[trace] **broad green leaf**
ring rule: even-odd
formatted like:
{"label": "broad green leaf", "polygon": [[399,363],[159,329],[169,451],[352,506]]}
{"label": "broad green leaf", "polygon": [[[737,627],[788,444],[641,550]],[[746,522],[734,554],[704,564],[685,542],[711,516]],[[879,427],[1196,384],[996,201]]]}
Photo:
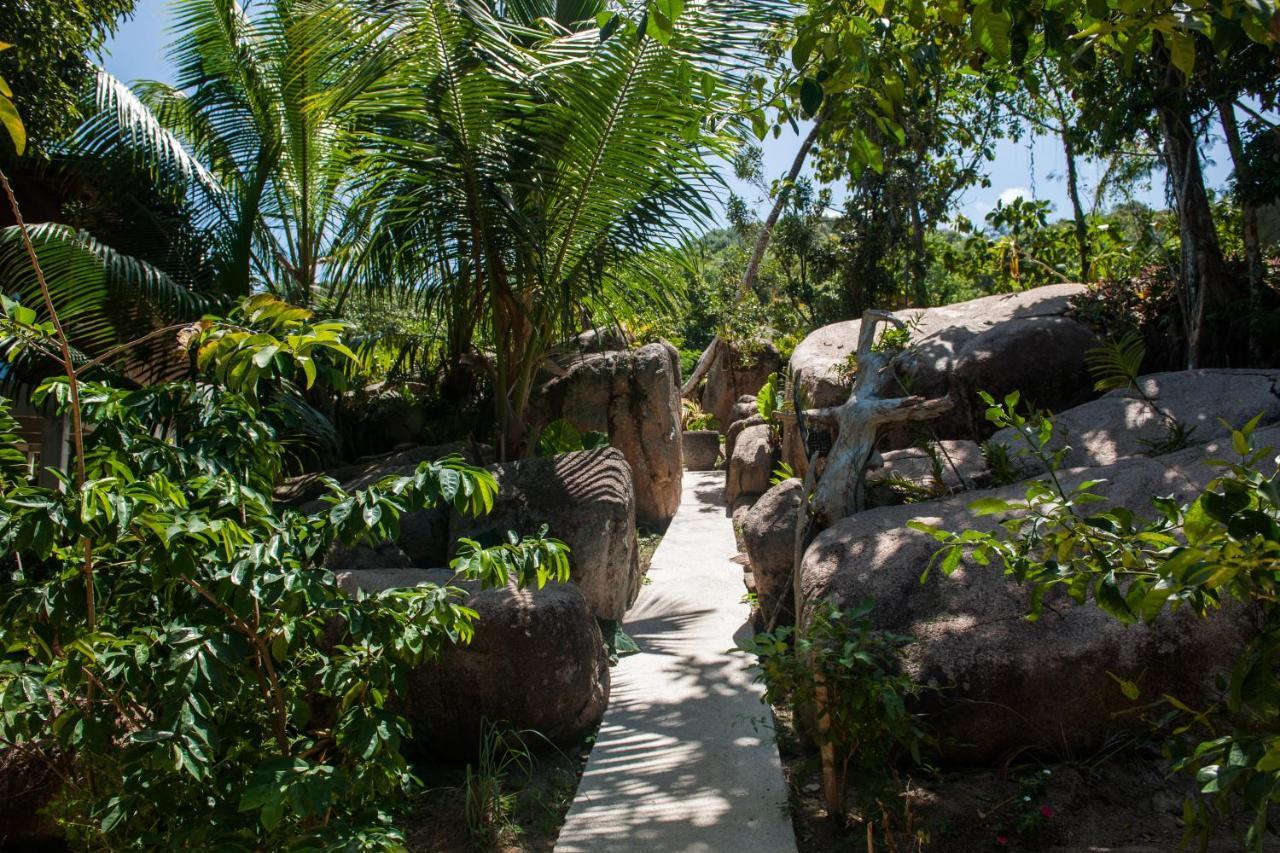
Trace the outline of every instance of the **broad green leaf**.
{"label": "broad green leaf", "polygon": [[1012,24],[1010,13],[1003,6],[997,11],[994,3],[984,0],[976,5],[971,14],[973,36],[978,46],[995,59],[1006,62],[1011,56],[1011,43],[1010,32]]}
{"label": "broad green leaf", "polygon": [[12,141],[17,155],[22,155],[25,151],[27,139],[26,131],[20,116],[13,102],[7,96],[0,96],[0,122],[5,128]]}
{"label": "broad green leaf", "polygon": [[1196,55],[1194,37],[1184,31],[1175,29],[1165,35],[1165,42],[1170,54],[1170,59],[1174,65],[1186,78],[1190,78],[1195,69]]}

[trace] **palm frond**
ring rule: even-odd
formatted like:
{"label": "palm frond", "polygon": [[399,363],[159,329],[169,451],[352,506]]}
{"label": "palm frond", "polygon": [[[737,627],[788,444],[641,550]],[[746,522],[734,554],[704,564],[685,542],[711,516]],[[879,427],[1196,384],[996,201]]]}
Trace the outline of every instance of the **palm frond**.
{"label": "palm frond", "polygon": [[[209,300],[182,287],[166,274],[147,263],[117,252],[86,233],[63,225],[50,223],[27,226],[58,314],[74,346],[88,357],[93,357],[163,326],[194,320],[214,306]],[[49,320],[36,278],[17,226],[0,229],[0,280],[7,296],[35,311],[40,320]]]}
{"label": "palm frond", "polygon": [[1102,392],[1132,388],[1136,385],[1146,354],[1146,348],[1142,335],[1133,330],[1128,330],[1118,338],[1107,341],[1085,353],[1086,365],[1095,378],[1095,390]]}

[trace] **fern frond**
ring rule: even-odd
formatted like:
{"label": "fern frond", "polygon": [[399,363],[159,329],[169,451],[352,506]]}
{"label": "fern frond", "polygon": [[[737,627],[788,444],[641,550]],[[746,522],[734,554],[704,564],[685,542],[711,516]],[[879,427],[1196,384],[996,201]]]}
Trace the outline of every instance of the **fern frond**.
{"label": "fern frond", "polygon": [[1133,388],[1136,384],[1146,355],[1145,343],[1141,335],[1130,329],[1117,339],[1109,340],[1085,353],[1086,365],[1095,379],[1094,389],[1101,392]]}

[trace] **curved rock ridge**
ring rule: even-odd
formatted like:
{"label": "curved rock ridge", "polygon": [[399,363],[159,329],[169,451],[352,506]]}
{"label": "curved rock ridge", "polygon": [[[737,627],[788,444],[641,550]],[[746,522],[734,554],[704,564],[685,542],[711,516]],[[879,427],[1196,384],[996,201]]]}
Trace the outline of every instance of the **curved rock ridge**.
{"label": "curved rock ridge", "polygon": [[602,620],[620,620],[639,594],[641,579],[638,556],[633,470],[619,449],[605,448],[544,458],[527,459],[491,466],[500,488],[492,513],[476,519],[454,512],[450,524],[450,547],[455,549],[458,538],[467,537],[489,546],[504,541],[509,530],[524,535],[536,535],[545,524],[551,536],[568,544],[573,583],[580,587],[594,614]]}
{"label": "curved rock ridge", "polygon": [[[1280,370],[1248,369],[1203,369],[1152,374],[1139,379],[1143,392],[1155,402],[1155,409],[1133,391],[1119,390],[1055,415],[1055,436],[1049,445],[1053,451],[1067,446],[1063,467],[1101,466],[1150,453],[1168,434],[1170,416],[1187,428],[1189,443],[1198,445],[1227,438],[1232,430],[1261,415],[1260,426],[1280,422]],[[990,441],[1016,451],[1024,446],[1014,430],[1005,428],[993,435]],[[1042,469],[1035,460],[1025,460],[1030,474]]]}
{"label": "curved rock ridge", "polygon": [[[1076,606],[1062,595],[1051,596],[1045,613],[1038,622],[1028,622],[1029,592],[996,569],[965,561],[951,578],[935,573],[922,583],[922,575],[939,546],[935,539],[906,527],[914,519],[951,530],[993,530],[999,518],[975,516],[967,507],[979,497],[1021,498],[1025,484],[965,494],[938,502],[873,509],[845,519],[820,534],[805,554],[801,568],[801,619],[824,599],[845,607],[871,597],[876,603],[872,616],[877,627],[916,638],[903,654],[901,663],[915,679],[939,689],[927,703],[949,759],[982,763],[996,761],[1024,748],[1083,754],[1122,729],[1142,725],[1117,685],[1113,676],[1137,682],[1146,700],[1167,693],[1193,705],[1205,696],[1213,676],[1229,668],[1239,647],[1256,628],[1253,610],[1231,605],[1205,621],[1186,611],[1160,617],[1152,626],[1125,626],[1091,603]],[[1098,490],[1109,505],[1128,507],[1140,517],[1153,516],[1152,495],[1170,495],[1184,502],[1199,493],[1216,472],[1204,461],[1231,449],[1213,442],[1156,459],[1132,458],[1112,465],[1063,472],[1068,488],[1086,478],[1106,481]],[[1258,432],[1259,445],[1280,445],[1280,426]]]}

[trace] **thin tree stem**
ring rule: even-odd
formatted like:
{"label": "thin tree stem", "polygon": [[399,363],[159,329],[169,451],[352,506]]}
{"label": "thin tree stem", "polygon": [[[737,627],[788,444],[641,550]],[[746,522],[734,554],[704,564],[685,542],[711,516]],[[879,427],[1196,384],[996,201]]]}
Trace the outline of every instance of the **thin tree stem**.
{"label": "thin tree stem", "polygon": [[[62,367],[68,380],[71,410],[71,426],[75,457],[75,482],[78,489],[82,489],[86,481],[83,438],[83,425],[77,376],[68,338],[55,308],[47,282],[21,212],[16,196],[7,175],[0,170],[0,182],[3,186],[26,250],[35,273],[45,306],[53,324],[61,356]],[[86,608],[86,620],[90,632],[96,631],[96,612],[92,541],[87,537],[82,537],[82,546],[84,556],[82,570],[85,588]]]}
{"label": "thin tree stem", "polygon": [[[752,255],[734,299],[733,308],[737,308],[745,296],[753,287],[761,264],[777,223],[786,207],[792,190],[817,139],[825,118],[825,112],[815,118],[813,127],[799,149],[788,174],[779,191],[769,215],[757,236]],[[709,370],[717,352],[724,343],[718,334],[713,339],[698,361],[691,375],[681,390],[682,397],[689,398]]]}

